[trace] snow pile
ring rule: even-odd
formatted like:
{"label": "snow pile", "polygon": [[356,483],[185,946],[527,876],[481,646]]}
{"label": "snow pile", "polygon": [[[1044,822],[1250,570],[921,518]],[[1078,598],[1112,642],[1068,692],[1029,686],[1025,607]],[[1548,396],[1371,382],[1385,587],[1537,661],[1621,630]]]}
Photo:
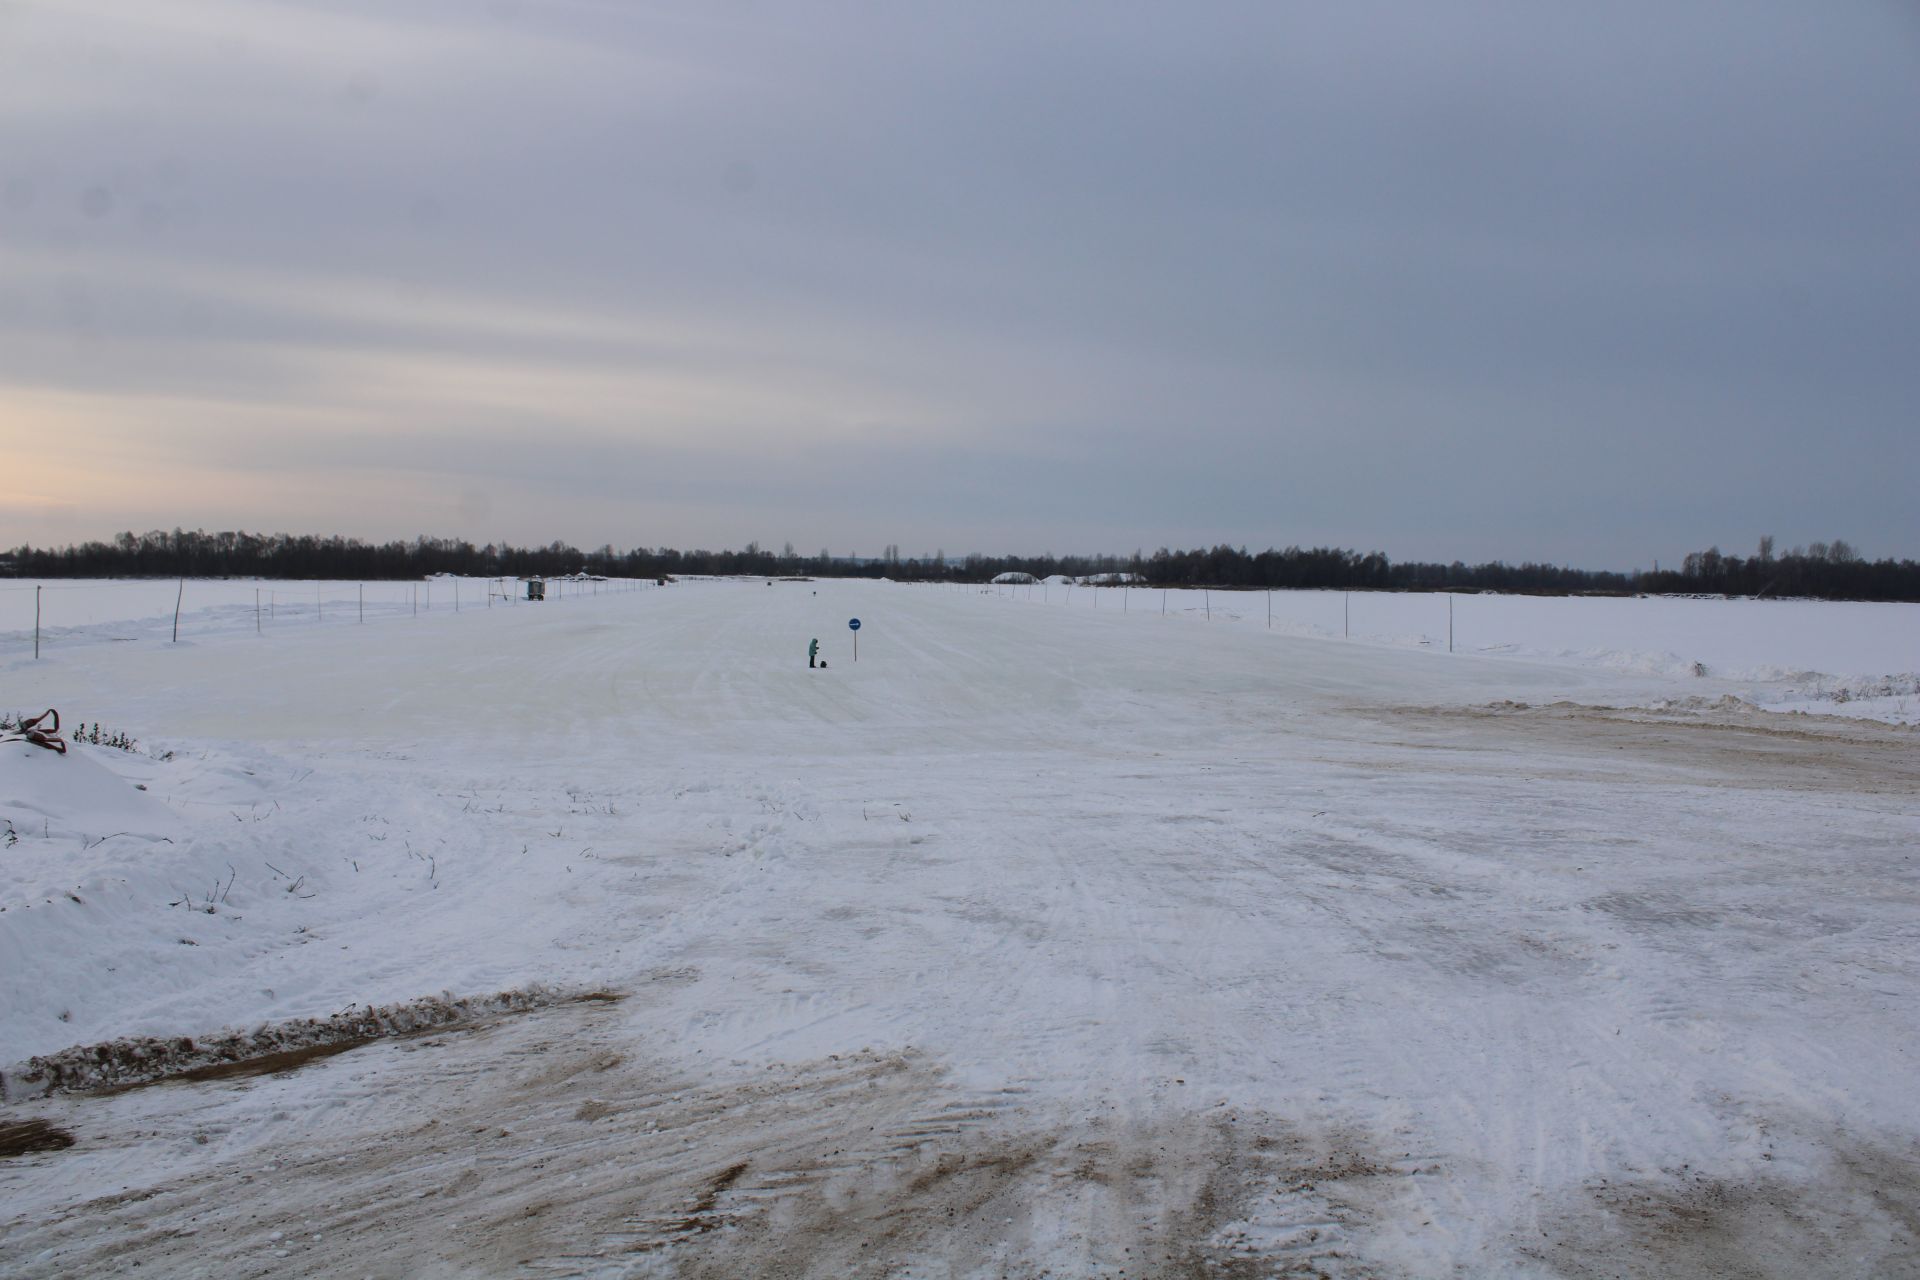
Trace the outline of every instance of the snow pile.
{"label": "snow pile", "polygon": [[48,840],[72,837],[90,845],[112,838],[150,844],[170,840],[179,834],[181,825],[176,815],[146,793],[142,785],[119,776],[101,762],[113,749],[73,745],[63,754],[21,741],[0,742],[0,841],[15,847],[29,834]]}
{"label": "snow pile", "polygon": [[1041,579],[1036,579],[1029,575],[1021,575],[1015,580],[1004,575],[994,581],[999,582],[1003,580],[1036,583],[1052,586],[1145,586],[1148,582],[1142,575],[1125,572],[1107,572],[1077,576],[1054,574]]}

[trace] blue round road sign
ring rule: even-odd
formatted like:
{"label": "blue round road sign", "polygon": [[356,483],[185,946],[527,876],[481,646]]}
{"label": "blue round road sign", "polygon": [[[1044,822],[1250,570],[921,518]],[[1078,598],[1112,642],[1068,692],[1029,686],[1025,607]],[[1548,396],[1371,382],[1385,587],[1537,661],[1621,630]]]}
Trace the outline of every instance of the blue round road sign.
{"label": "blue round road sign", "polygon": [[861,623],[857,617],[849,620],[849,629],[856,631],[860,629]]}

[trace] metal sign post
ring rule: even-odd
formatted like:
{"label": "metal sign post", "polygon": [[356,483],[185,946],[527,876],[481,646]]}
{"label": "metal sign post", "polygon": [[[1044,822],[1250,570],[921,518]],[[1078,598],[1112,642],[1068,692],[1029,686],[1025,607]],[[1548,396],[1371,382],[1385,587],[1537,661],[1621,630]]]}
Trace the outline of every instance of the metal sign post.
{"label": "metal sign post", "polygon": [[850,619],[848,626],[853,633],[853,660],[857,663],[858,657],[858,632],[861,626],[861,621],[857,617]]}

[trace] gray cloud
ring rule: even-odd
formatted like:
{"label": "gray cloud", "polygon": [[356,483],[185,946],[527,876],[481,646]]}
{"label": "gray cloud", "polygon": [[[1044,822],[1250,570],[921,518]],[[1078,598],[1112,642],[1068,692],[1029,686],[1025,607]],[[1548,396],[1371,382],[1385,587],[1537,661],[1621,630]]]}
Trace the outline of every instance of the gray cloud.
{"label": "gray cloud", "polygon": [[[1913,334],[1920,333],[1920,29],[1899,6],[1631,4],[1581,12],[1520,5],[957,6],[931,14],[872,5],[180,1],[147,9],[73,0],[0,9],[0,439],[22,462],[0,500],[0,541],[91,535],[122,524],[290,524],[382,536],[420,531],[582,541],[1023,549],[1335,541],[1404,556],[1542,558],[1627,567],[1718,540],[1844,536],[1876,553],[1920,554],[1920,511],[1899,479],[1920,464]],[[73,487],[91,477],[101,528],[74,530]],[[139,488],[158,467],[172,478],[166,502]],[[401,493],[444,495],[396,516]]]}

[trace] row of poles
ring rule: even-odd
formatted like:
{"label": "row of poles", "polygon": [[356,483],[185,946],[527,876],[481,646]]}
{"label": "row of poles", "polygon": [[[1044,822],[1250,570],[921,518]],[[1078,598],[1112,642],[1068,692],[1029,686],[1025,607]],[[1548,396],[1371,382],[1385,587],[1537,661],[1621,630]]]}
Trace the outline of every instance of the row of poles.
{"label": "row of poles", "polygon": [[[43,609],[42,600],[43,584],[35,584],[34,659],[40,659]],[[431,611],[431,583],[409,583],[409,600],[411,615],[417,616],[421,608],[421,589],[426,587],[426,608]],[[177,643],[184,595],[184,577],[178,581],[171,633],[171,643]],[[491,608],[496,595],[503,600],[517,599],[506,590],[505,579],[488,580],[487,608]],[[254,588],[256,634],[264,634],[261,589]],[[357,623],[365,624],[365,583],[358,583],[356,594]],[[325,590],[316,583],[316,623],[324,621]],[[265,604],[269,618],[277,609],[277,592],[270,590]],[[454,578],[454,612],[461,612],[460,579]],[[556,599],[565,599],[565,579],[550,580],[558,588]],[[599,595],[599,580],[592,580],[587,585],[592,589],[584,594]],[[494,583],[500,584],[498,592],[494,590]]]}
{"label": "row of poles", "polygon": [[[1447,592],[1447,652],[1454,653],[1454,618],[1453,595]],[[1350,638],[1351,592],[1343,592],[1343,638]],[[1274,592],[1268,589],[1265,593],[1267,608],[1267,629],[1271,629],[1273,624],[1272,600]],[[1203,589],[1203,608],[1206,619],[1211,621],[1210,589]],[[1123,586],[1123,613],[1129,612],[1131,587]],[[1170,589],[1163,588],[1161,616],[1166,616]],[[1095,609],[1098,608],[1099,586],[1088,587],[1094,591]],[[1042,582],[1044,604],[1048,601],[1048,584]],[[1070,600],[1071,586],[1066,587],[1066,598]],[[1028,597],[1030,601],[1032,584],[1028,583]]]}

